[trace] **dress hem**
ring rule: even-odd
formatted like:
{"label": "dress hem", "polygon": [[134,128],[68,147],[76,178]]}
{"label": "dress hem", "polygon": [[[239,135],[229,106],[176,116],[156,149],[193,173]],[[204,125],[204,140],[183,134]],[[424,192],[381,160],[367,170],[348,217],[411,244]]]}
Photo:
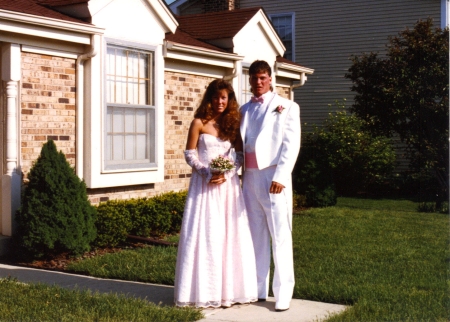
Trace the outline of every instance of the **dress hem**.
{"label": "dress hem", "polygon": [[187,307],[206,308],[210,308],[231,307],[232,305],[239,304],[249,304],[255,302],[257,302],[258,298],[249,298],[247,299],[235,299],[231,300],[213,301],[208,302],[204,303],[188,302],[183,302],[175,301],[175,305],[178,307]]}

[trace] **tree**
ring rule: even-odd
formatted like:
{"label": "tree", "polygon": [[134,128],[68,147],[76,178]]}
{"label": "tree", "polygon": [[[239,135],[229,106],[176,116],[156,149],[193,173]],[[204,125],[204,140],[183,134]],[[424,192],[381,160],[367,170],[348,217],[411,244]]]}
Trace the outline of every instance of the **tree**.
{"label": "tree", "polygon": [[88,201],[85,183],[78,178],[62,152],[58,152],[53,141],[49,140],[42,148],[41,153],[28,174],[29,182],[24,191],[22,198],[22,204],[17,214],[16,219],[18,223],[17,240],[19,246],[25,254],[37,257],[64,252],[69,252],[75,254],[79,254],[90,249],[90,244],[96,237],[95,221],[96,215],[96,209]]}
{"label": "tree", "polygon": [[411,168],[418,172],[422,171],[434,173],[441,188],[440,196],[445,197],[446,193],[441,190],[448,191],[448,180],[449,160],[448,156],[449,100],[449,33],[448,29],[433,28],[432,19],[424,21],[418,21],[412,30],[407,28],[395,37],[390,37],[385,58],[380,58],[377,53],[363,54],[352,58],[353,63],[345,77],[353,82],[352,91],[356,92],[354,103],[350,111],[367,122],[370,131],[377,135],[385,135],[390,137],[397,134],[408,147],[408,154]]}

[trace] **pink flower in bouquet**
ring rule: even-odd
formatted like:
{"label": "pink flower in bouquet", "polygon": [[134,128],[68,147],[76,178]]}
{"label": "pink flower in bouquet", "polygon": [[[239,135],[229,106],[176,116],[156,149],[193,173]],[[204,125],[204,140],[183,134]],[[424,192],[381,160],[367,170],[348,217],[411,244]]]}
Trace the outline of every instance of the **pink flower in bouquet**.
{"label": "pink flower in bouquet", "polygon": [[210,165],[211,171],[216,172],[226,172],[235,168],[234,163],[231,159],[226,156],[220,155],[219,156],[213,159],[210,163]]}

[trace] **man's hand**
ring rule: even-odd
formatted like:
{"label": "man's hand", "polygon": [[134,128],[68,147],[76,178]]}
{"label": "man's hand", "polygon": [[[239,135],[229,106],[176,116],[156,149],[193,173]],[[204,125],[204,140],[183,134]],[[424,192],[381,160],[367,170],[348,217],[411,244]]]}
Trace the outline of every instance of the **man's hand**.
{"label": "man's hand", "polygon": [[270,189],[270,191],[268,191],[272,194],[278,194],[282,192],[285,187],[281,184],[277,182],[273,181],[272,181]]}

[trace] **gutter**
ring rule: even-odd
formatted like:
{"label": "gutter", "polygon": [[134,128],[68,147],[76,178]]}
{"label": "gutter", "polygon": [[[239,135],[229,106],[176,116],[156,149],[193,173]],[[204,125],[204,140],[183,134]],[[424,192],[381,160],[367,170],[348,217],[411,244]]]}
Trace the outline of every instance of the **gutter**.
{"label": "gutter", "polygon": [[98,27],[90,24],[79,22],[66,21],[58,19],[38,16],[19,12],[14,12],[6,10],[0,9],[0,19],[8,20],[14,22],[24,23],[44,27],[53,28],[61,30],[65,30],[71,32],[85,33],[96,34],[103,33],[103,28]]}
{"label": "gutter", "polygon": [[176,51],[181,52],[192,54],[201,55],[205,56],[236,61],[243,59],[243,56],[239,56],[235,54],[225,53],[204,48],[193,46],[179,44],[175,43],[165,40],[164,43],[164,49],[163,53],[166,58],[168,55],[168,50]]}
{"label": "gutter", "polygon": [[85,53],[78,56],[76,62],[76,154],[76,172],[79,178],[83,178],[84,168],[83,170],[84,158],[83,142],[84,136],[84,61],[96,56],[97,52],[96,44],[95,40],[97,35],[91,35],[91,46],[90,51]]}

